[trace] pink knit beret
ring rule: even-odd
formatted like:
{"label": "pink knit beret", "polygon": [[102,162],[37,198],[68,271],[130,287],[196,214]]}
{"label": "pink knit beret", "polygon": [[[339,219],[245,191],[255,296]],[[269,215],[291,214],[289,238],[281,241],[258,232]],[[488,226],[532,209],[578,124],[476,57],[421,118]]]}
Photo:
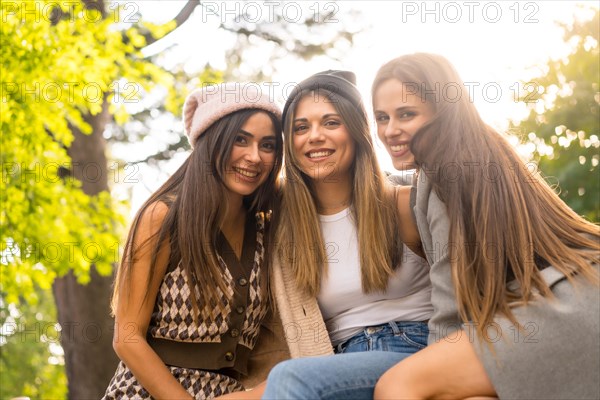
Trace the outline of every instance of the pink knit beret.
{"label": "pink knit beret", "polygon": [[222,117],[242,109],[259,109],[273,113],[277,118],[281,118],[281,108],[263,92],[257,83],[232,83],[212,84],[192,92],[185,101],[183,108],[183,119],[185,132],[193,149],[198,138],[204,133],[206,129]]}

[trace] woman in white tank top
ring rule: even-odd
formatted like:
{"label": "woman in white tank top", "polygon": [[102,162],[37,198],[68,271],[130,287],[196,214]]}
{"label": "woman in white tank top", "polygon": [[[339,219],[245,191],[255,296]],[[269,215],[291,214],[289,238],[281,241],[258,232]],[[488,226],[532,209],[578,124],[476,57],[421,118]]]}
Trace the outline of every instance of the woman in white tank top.
{"label": "woman in white tank top", "polygon": [[336,353],[374,350],[391,351],[412,354],[427,345],[427,321],[432,313],[429,268],[425,260],[410,250],[411,242],[418,242],[418,238],[407,237],[403,231],[403,220],[412,216],[399,214],[399,200],[409,195],[409,188],[395,187],[388,182],[378,166],[364,106],[356,87],[354,73],[341,71],[327,71],[309,77],[295,88],[287,99],[283,115],[285,146],[285,177],[282,194],[282,207],[278,220],[278,254],[283,274],[291,277],[299,289],[316,299],[334,349]]}

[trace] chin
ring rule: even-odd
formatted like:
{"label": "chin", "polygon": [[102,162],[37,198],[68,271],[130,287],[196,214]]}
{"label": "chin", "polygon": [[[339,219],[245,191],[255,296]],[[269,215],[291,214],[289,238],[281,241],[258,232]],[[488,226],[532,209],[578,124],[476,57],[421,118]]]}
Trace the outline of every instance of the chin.
{"label": "chin", "polygon": [[401,171],[415,169],[416,167],[414,161],[414,159],[408,159],[406,160],[394,160],[393,163],[394,168]]}
{"label": "chin", "polygon": [[246,188],[238,190],[237,189],[237,193],[243,196],[247,196],[251,195],[256,192],[259,186],[256,187],[251,189],[246,189]]}
{"label": "chin", "polygon": [[233,183],[235,184],[230,184],[226,185],[227,188],[230,192],[244,197],[253,194],[257,190],[260,185],[256,185],[255,187],[250,187],[243,185],[238,184],[240,183]]}

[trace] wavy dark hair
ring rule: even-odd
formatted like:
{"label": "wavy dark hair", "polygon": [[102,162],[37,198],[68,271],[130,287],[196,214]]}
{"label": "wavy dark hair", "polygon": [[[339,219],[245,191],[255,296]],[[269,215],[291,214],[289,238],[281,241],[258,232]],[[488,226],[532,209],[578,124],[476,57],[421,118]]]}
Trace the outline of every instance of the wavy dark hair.
{"label": "wavy dark hair", "polygon": [[[600,229],[574,212],[556,194],[539,173],[531,173],[516,151],[503,135],[484,123],[473,104],[460,77],[448,60],[438,55],[419,53],[396,58],[380,68],[372,87],[373,94],[386,80],[397,79],[433,108],[434,116],[413,137],[410,146],[420,173],[427,176],[441,200],[446,204],[450,220],[449,249],[453,280],[462,321],[476,321],[479,338],[484,337],[485,330],[497,313],[502,314],[517,324],[510,307],[532,301],[536,293],[552,298],[552,292],[540,274],[540,269],[551,264],[574,282],[574,274],[580,274],[598,286],[598,275],[592,265],[600,262]],[[516,278],[521,288],[518,293],[508,290],[506,282]],[[454,87],[451,98],[446,98],[449,89]]]}
{"label": "wavy dark hair", "polygon": [[[169,265],[175,266],[181,263],[190,283],[194,283],[201,297],[191,296],[194,307],[221,307],[217,302],[219,288],[224,294],[228,293],[217,258],[216,245],[221,225],[227,213],[226,188],[223,183],[226,172],[226,164],[229,159],[236,136],[246,121],[255,113],[263,112],[269,115],[273,124],[276,138],[275,163],[264,184],[254,193],[244,198],[244,204],[250,213],[262,212],[267,213],[277,207],[275,194],[282,162],[283,149],[280,120],[275,115],[260,109],[244,109],[228,115],[213,123],[195,143],[195,147],[183,164],[142,206],[134,218],[125,244],[123,257],[116,276],[112,301],[112,312],[116,312],[120,289],[130,286],[131,268],[136,256],[134,241],[142,216],[147,212],[151,212],[152,205],[160,202],[169,207],[157,237],[148,238],[158,243],[152,250],[148,285],[155,271],[159,249],[168,241],[170,252]],[[265,269],[270,265],[270,252],[267,246],[269,241],[265,234]]]}

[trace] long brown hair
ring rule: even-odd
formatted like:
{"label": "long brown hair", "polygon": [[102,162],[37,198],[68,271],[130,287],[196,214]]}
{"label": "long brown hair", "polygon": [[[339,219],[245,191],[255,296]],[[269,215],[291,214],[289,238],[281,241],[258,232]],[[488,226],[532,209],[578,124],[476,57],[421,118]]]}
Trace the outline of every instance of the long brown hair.
{"label": "long brown hair", "polygon": [[[480,339],[496,314],[501,313],[517,324],[510,306],[529,302],[538,291],[542,296],[551,297],[552,293],[540,273],[540,269],[550,264],[561,271],[573,282],[573,275],[577,273],[598,285],[598,274],[591,264],[600,262],[600,231],[598,227],[579,216],[565,204],[538,173],[531,173],[516,151],[500,133],[485,124],[477,112],[459,75],[446,59],[437,55],[418,53],[397,58],[381,67],[373,84],[373,94],[381,84],[390,79],[398,80],[432,106],[436,115],[414,135],[410,147],[421,173],[427,176],[441,200],[446,204],[450,221],[450,228],[448,241],[454,287],[456,291],[460,315],[463,321],[475,321]],[[515,278],[521,286],[519,293],[508,291],[506,282]]]}
{"label": "long brown hair", "polygon": [[[355,143],[355,159],[351,168],[352,183],[351,204],[352,215],[356,222],[360,257],[362,287],[364,292],[381,291],[386,289],[389,279],[402,256],[402,247],[398,234],[398,218],[393,189],[387,182],[382,174],[376,158],[365,109],[363,104],[353,104],[344,97],[334,94],[329,90],[318,88],[318,95],[326,97],[335,108]],[[304,97],[316,93],[305,90],[295,97],[289,108],[284,127],[285,148],[284,183],[283,188],[280,221],[276,235],[279,240],[279,255],[283,261],[290,265],[298,285],[312,295],[317,295],[320,289],[322,275],[326,273],[327,259],[325,244],[321,233],[316,204],[316,198],[311,178],[301,171],[293,150],[293,123],[298,102]]]}
{"label": "long brown hair", "polygon": [[[143,214],[151,211],[151,206],[161,201],[169,207],[156,238],[147,239],[156,241],[157,245],[152,249],[148,286],[155,271],[159,249],[168,241],[170,252],[169,265],[174,266],[181,263],[190,284],[198,289],[201,298],[191,297],[196,310],[201,303],[203,307],[219,307],[223,305],[217,302],[219,289],[226,295],[228,291],[217,259],[216,244],[221,225],[227,214],[226,189],[223,183],[229,158],[237,135],[246,121],[257,112],[264,112],[269,115],[273,124],[276,138],[275,163],[264,184],[251,195],[244,198],[244,203],[249,213],[266,212],[276,207],[274,193],[278,184],[279,173],[281,168],[283,147],[280,121],[276,116],[266,111],[255,109],[244,109],[225,116],[211,125],[195,143],[194,149],[182,165],[142,206],[134,218],[125,244],[123,257],[116,276],[112,301],[112,312],[116,312],[120,288],[126,288],[130,283],[132,266],[136,256],[134,242]],[[268,269],[270,252],[265,248],[264,266]],[[265,246],[269,243],[265,237]]]}

